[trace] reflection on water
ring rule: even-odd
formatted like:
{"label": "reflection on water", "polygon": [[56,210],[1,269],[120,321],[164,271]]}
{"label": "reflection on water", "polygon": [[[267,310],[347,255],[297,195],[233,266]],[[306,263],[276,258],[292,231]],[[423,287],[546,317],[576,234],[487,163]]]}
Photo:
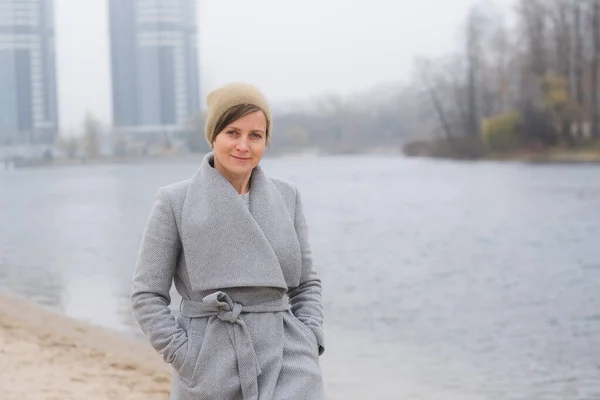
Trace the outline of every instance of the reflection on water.
{"label": "reflection on water", "polygon": [[[354,367],[336,368],[338,375],[353,374],[354,392],[359,392],[358,382],[369,388],[367,377],[420,383],[415,387],[394,385],[394,398],[426,398],[435,388],[463,399],[600,399],[600,256],[597,245],[600,238],[600,166],[529,166],[516,164],[462,163],[353,156],[316,158],[293,157],[264,160],[268,173],[296,182],[303,194],[315,257],[323,281],[329,342],[324,364],[334,358]],[[71,316],[139,336],[129,308],[130,279],[145,221],[159,186],[191,177],[197,166],[193,164],[148,164],[57,168],[45,170],[17,170],[0,175],[0,289],[35,299]],[[339,386],[350,387],[348,377]]]}

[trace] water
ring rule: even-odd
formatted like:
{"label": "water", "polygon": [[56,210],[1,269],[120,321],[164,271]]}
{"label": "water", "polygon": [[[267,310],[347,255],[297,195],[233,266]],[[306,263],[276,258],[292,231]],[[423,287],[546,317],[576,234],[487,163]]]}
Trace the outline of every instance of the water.
{"label": "water", "polygon": [[[351,156],[314,158],[296,157],[264,159],[263,164],[269,174],[294,181],[302,191],[316,264],[323,281],[328,345],[324,365],[330,362],[335,389],[351,388],[379,399],[600,399],[600,190],[600,166],[538,166],[491,163],[461,163],[388,157]],[[140,334],[129,308],[130,279],[145,222],[158,186],[189,178],[198,166],[192,163],[112,165],[21,170],[0,173],[0,290],[26,296],[66,314],[129,334]],[[375,382],[387,383],[375,394]]]}

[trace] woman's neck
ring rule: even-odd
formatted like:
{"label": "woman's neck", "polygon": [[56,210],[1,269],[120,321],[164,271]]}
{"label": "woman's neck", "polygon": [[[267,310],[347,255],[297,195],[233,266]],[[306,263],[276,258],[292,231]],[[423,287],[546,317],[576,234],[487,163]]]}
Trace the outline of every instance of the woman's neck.
{"label": "woman's neck", "polygon": [[230,183],[239,194],[244,194],[248,192],[250,188],[250,180],[252,172],[243,175],[233,174],[229,171],[224,168],[216,159],[214,163],[214,168],[216,168]]}
{"label": "woman's neck", "polygon": [[239,194],[243,194],[248,193],[250,186],[250,174],[246,177],[236,178],[231,178],[221,171],[221,172]]}

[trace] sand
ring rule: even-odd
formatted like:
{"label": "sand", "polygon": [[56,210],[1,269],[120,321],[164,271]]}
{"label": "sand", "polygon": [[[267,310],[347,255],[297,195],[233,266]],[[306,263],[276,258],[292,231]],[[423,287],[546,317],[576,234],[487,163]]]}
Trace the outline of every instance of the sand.
{"label": "sand", "polygon": [[148,344],[125,337],[113,332],[62,316],[36,306],[26,301],[14,299],[0,294],[0,400],[51,399],[61,400],[76,399],[140,399],[168,399],[171,379],[170,368]]}

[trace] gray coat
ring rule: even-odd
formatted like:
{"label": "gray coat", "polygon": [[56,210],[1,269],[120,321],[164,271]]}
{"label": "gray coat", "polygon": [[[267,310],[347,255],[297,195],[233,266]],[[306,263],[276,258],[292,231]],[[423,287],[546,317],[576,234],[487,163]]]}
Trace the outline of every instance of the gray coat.
{"label": "gray coat", "polygon": [[[259,166],[254,169],[250,183],[250,203],[248,207],[233,187],[212,165],[214,154],[208,153],[192,179],[167,186],[159,190],[145,230],[133,278],[132,306],[134,315],[151,344],[175,370],[171,399],[210,400],[316,400],[324,398],[322,377],[318,357],[324,351],[321,282],[313,266],[306,224],[299,193],[293,185],[284,181],[267,177]],[[171,313],[169,292],[173,281],[183,299],[178,315]]]}

